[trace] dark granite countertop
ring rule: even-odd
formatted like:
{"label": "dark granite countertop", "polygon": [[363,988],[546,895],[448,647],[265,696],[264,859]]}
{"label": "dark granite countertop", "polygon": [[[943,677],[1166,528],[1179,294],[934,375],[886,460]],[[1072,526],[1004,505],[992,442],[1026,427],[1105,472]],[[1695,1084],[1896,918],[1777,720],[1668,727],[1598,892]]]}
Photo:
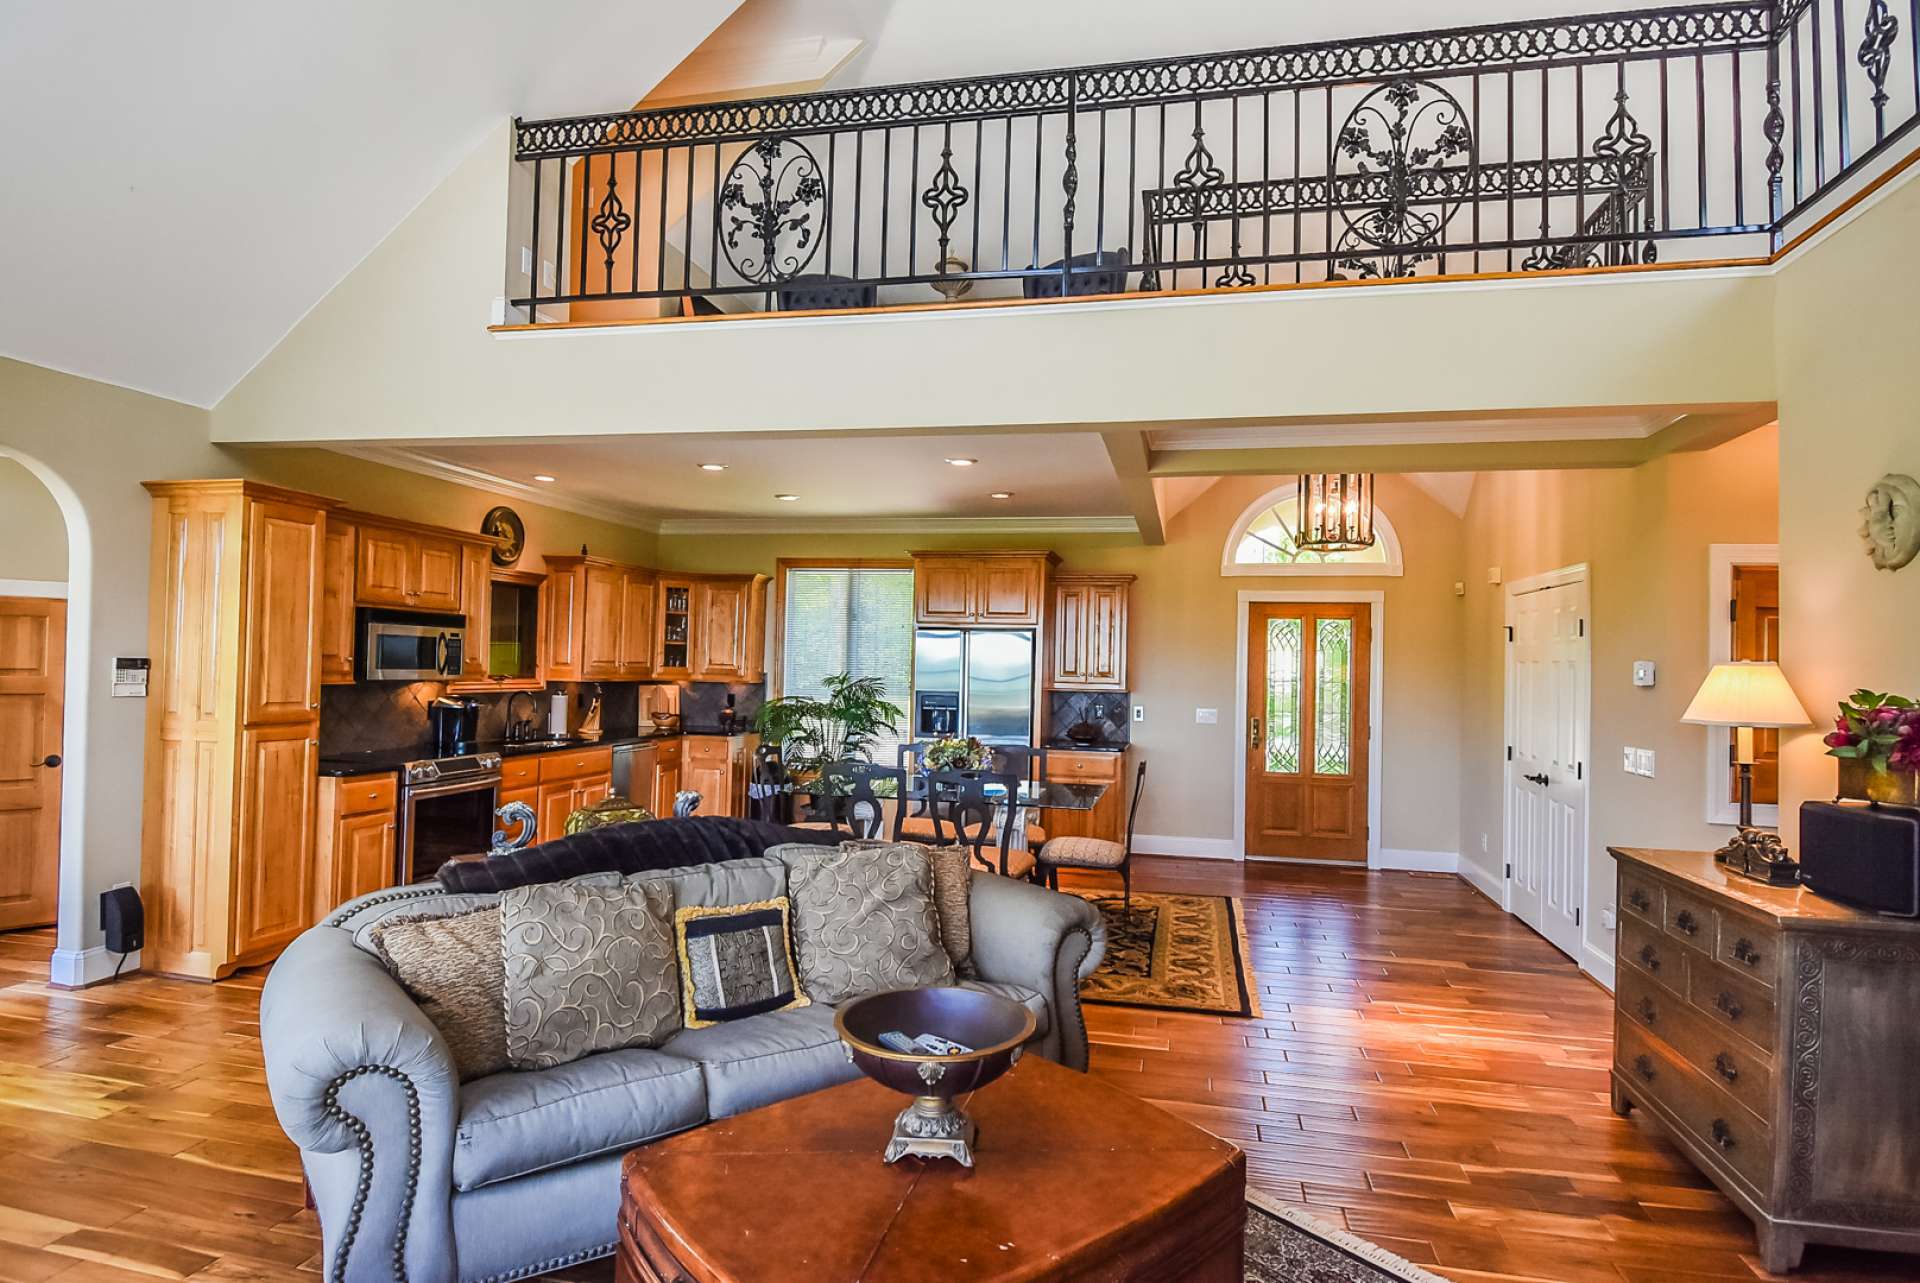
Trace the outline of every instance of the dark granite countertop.
{"label": "dark granite countertop", "polygon": [[[525,745],[496,740],[475,742],[466,752],[450,756],[476,756],[488,753],[516,756],[590,748],[607,748],[644,743],[690,735],[741,735],[749,733],[745,730],[725,731],[718,727],[694,726],[671,732],[604,734],[597,742],[574,737],[560,744],[539,741]],[[320,759],[317,770],[320,776],[347,777],[396,772],[408,762],[439,756],[428,746],[413,746],[407,748],[327,755]]]}
{"label": "dark granite countertop", "polygon": [[1043,741],[1043,747],[1050,750],[1061,751],[1119,753],[1125,753],[1130,746],[1126,744],[1119,744],[1107,742],[1098,742],[1090,744],[1083,744],[1065,738],[1051,737]]}

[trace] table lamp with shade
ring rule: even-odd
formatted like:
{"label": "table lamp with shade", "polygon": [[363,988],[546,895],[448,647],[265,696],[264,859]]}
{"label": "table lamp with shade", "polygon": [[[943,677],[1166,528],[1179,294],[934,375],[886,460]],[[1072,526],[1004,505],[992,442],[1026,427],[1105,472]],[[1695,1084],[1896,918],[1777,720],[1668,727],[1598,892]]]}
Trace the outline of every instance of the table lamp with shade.
{"label": "table lamp with shade", "polygon": [[1752,774],[1756,728],[1775,729],[1808,725],[1810,721],[1777,663],[1762,661],[1737,661],[1714,665],[1681,719],[1688,724],[1731,728],[1734,734],[1734,756],[1739,778],[1739,830],[1715,855],[1732,872],[1777,885],[1791,885],[1798,879],[1798,867],[1788,856],[1777,834],[1755,830],[1752,821]]}

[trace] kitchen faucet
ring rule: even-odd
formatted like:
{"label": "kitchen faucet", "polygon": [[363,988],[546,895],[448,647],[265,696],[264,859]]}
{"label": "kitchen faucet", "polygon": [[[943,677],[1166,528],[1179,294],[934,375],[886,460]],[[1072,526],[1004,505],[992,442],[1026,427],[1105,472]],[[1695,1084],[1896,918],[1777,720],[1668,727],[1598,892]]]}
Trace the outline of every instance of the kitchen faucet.
{"label": "kitchen faucet", "polygon": [[530,737],[534,723],[532,717],[515,719],[514,714],[515,701],[523,697],[527,698],[537,712],[538,703],[529,692],[523,690],[514,692],[509,699],[506,712],[507,725],[505,738],[510,742],[519,742]]}

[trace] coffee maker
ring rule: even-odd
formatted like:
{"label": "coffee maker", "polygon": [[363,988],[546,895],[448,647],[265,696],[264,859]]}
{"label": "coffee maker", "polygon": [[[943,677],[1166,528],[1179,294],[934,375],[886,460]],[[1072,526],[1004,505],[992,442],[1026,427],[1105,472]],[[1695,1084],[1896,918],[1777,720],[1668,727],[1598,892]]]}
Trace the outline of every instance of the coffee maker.
{"label": "coffee maker", "polygon": [[476,698],[443,696],[429,704],[429,728],[435,754],[439,756],[455,755],[469,751],[478,738],[480,705]]}

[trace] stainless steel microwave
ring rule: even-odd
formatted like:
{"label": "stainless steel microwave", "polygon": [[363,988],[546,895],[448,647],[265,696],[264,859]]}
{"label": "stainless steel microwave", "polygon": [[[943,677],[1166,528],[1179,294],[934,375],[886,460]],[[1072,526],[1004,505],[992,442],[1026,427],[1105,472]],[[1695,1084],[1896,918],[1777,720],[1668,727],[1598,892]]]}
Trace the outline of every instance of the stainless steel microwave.
{"label": "stainless steel microwave", "polygon": [[361,608],[356,612],[359,679],[369,681],[445,681],[459,676],[464,662],[466,618],[462,615],[369,608]]}

